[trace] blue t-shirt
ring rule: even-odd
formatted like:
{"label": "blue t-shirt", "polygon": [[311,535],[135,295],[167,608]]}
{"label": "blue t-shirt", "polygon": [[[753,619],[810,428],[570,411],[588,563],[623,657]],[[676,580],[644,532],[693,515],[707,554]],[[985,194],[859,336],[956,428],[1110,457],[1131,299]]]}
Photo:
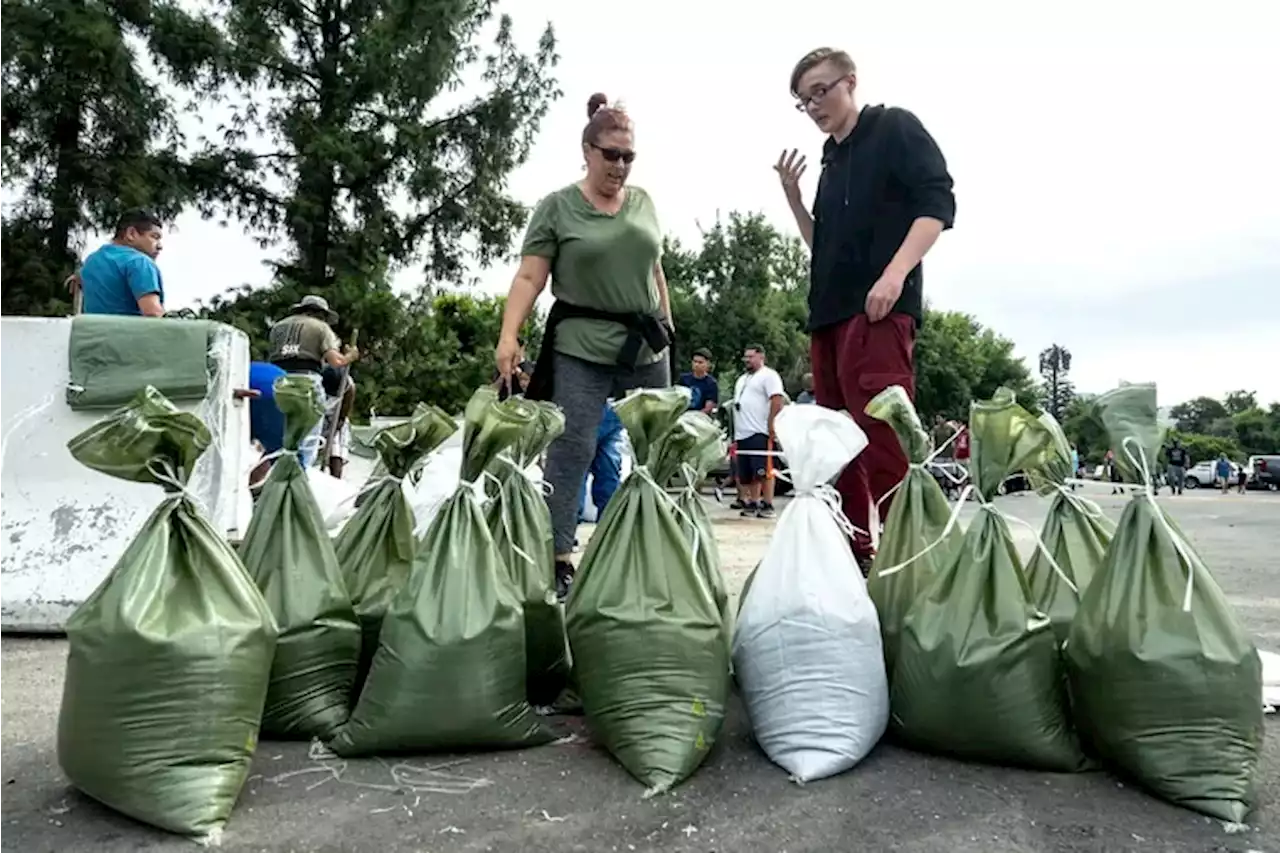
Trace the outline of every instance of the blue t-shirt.
{"label": "blue t-shirt", "polygon": [[702,410],[707,402],[719,403],[719,393],[718,384],[714,377],[709,374],[700,378],[690,372],[680,375],[679,384],[691,389],[692,395],[689,408],[693,410]]}
{"label": "blue t-shirt", "polygon": [[131,247],[110,242],[88,256],[80,269],[83,295],[83,312],[87,314],[104,314],[142,316],[137,300],[149,294],[157,294],[163,306],[164,294],[160,272],[154,261],[144,253]]}
{"label": "blue t-shirt", "polygon": [[1227,460],[1218,460],[1216,467],[1218,477],[1225,478],[1230,476],[1232,469],[1231,463]]}
{"label": "blue t-shirt", "polygon": [[251,438],[260,441],[266,454],[275,452],[283,446],[285,419],[274,400],[274,383],[277,378],[287,375],[285,370],[273,364],[255,361],[250,364],[249,384],[251,389],[261,392],[259,397],[250,399],[249,405],[250,409]]}

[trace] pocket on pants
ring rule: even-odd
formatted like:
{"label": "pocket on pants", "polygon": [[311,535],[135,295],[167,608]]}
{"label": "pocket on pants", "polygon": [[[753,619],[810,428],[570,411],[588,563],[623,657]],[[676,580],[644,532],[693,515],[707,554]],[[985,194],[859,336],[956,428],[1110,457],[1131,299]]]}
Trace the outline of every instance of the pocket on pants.
{"label": "pocket on pants", "polygon": [[863,405],[876,395],[893,385],[902,385],[914,399],[914,375],[913,354],[915,331],[913,318],[904,314],[893,314],[877,323],[870,323],[863,314],[858,318],[860,328],[856,329],[858,350],[855,365],[857,387],[861,394]]}

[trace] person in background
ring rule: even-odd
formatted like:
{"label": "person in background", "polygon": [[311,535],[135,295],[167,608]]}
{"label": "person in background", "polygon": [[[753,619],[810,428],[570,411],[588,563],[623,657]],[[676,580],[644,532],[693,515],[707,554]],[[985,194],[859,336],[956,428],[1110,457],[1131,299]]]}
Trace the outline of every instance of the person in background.
{"label": "person in background", "polygon": [[[1079,479],[1080,463],[1080,456],[1077,447],[1071,444],[1070,449],[1071,467],[1072,477]],[[1073,492],[1077,489],[1077,484],[1073,482],[1069,485]]]}
{"label": "person in background", "polygon": [[511,380],[521,360],[518,335],[549,280],[554,297],[527,398],[554,402],[565,413],[566,429],[549,447],[545,478],[553,490],[548,498],[553,524],[557,594],[566,598],[574,576],[572,552],[578,521],[580,486],[595,454],[596,437],[605,403],[637,388],[667,387],[671,380],[670,350],[674,339],[667,282],[661,264],[663,236],[652,197],[641,188],[626,183],[637,155],[632,120],[622,108],[609,105],[606,96],[595,93],[586,105],[589,118],[580,141],[586,168],[584,177],[549,194],[538,203],[528,223],[520,263],[509,292],[495,358],[500,377]]}
{"label": "person in background", "polygon": [[971,449],[969,432],[965,424],[958,422],[950,422],[950,426],[956,433],[956,437],[952,445],[954,449],[954,458],[956,462],[965,468],[967,472]]}
{"label": "person in background", "polygon": [[118,221],[112,240],[89,255],[75,275],[67,282],[73,291],[78,288],[83,299],[82,311],[86,314],[98,314],[160,317],[165,314],[163,281],[155,260],[161,251],[162,234],[160,220],[142,209],[126,212]]}
{"label": "person in background", "polygon": [[681,374],[678,381],[680,385],[687,387],[691,390],[690,410],[701,411],[709,415],[716,410],[719,400],[719,389],[717,380],[709,372],[712,360],[711,353],[706,349],[699,349],[694,352],[691,364],[691,371]]}
{"label": "person in background", "polygon": [[934,419],[934,423],[931,433],[934,451],[938,454],[937,458],[942,459],[954,458],[955,442],[951,441],[955,431],[952,426],[941,414],[937,414]]}
{"label": "person in background", "polygon": [[[322,374],[325,366],[339,368],[346,367],[358,360],[359,352],[353,345],[340,349],[340,341],[330,325],[339,319],[324,298],[317,295],[308,295],[292,307],[290,315],[273,326],[269,333],[269,361],[288,373],[305,375],[311,378],[322,400],[326,399]],[[303,467],[308,467],[314,460],[318,448],[314,439],[323,436],[324,423],[322,419],[305,438],[300,457]]]}
{"label": "person in background", "polygon": [[590,479],[590,491],[592,502],[596,509],[596,522],[602,517],[605,507],[620,485],[622,464],[622,451],[621,444],[624,427],[611,405],[607,404],[597,432],[595,453],[582,484],[579,503],[579,522],[586,522],[586,500],[588,488],[588,475]]}
{"label": "person in background", "polygon": [[1215,466],[1215,471],[1216,479],[1220,482],[1223,495],[1229,492],[1232,480],[1232,464],[1224,453],[1219,456]]}
{"label": "person in background", "polygon": [[779,451],[774,426],[776,416],[783,407],[785,398],[784,386],[779,374],[765,364],[765,353],[762,346],[753,343],[744,349],[745,373],[738,378],[735,388],[733,408],[734,433],[738,463],[738,479],[743,506],[740,514],[744,517],[772,518],[774,514],[773,502],[775,482],[770,473],[769,454]]}
{"label": "person in background", "polygon": [[1105,468],[1108,481],[1113,484],[1112,495],[1119,494],[1121,491],[1118,485],[1121,481],[1120,469],[1116,462],[1114,450],[1108,449],[1104,459]]}
{"label": "person in background", "polygon": [[1168,479],[1172,495],[1182,495],[1185,482],[1186,471],[1190,462],[1189,454],[1178,439],[1173,439],[1171,446],[1167,448],[1166,454]]}
{"label": "person in background", "polygon": [[325,415],[322,422],[322,435],[327,438],[332,433],[332,443],[326,446],[329,473],[334,477],[341,479],[349,457],[350,435],[350,414],[354,405],[356,386],[348,372],[328,365],[321,374],[325,393]]}
{"label": "person in background", "polygon": [[796,399],[796,403],[801,404],[813,404],[817,402],[813,392],[814,384],[814,378],[812,372],[808,372],[802,375],[802,389]]}
{"label": "person in background", "polygon": [[1237,481],[1237,489],[1239,494],[1245,494],[1249,477],[1249,473],[1245,464],[1238,465],[1236,477]]}
{"label": "person in background", "polygon": [[[250,432],[251,440],[257,443],[265,457],[280,450],[283,445],[285,422],[284,416],[274,401],[274,384],[277,379],[286,375],[286,371],[270,363],[254,361],[250,363],[249,388],[258,393],[249,399]],[[269,472],[274,459],[264,459],[251,471],[250,484],[259,484]]]}
{"label": "person in background", "polygon": [[914,343],[923,314],[922,260],[943,231],[953,226],[956,206],[951,176],[939,147],[916,116],[905,109],[870,106],[859,109],[854,96],[858,80],[855,63],[845,51],[821,47],[799,59],[788,82],[796,105],[828,137],[823,148],[822,172],[811,211],[803,203],[799,182],[807,166],[796,150],[782,153],[774,167],[803,239],[811,249],[808,329],[811,333],[811,360],[818,405],[849,412],[868,437],[870,445],[846,468],[837,484],[850,522],[864,532],[853,537],[853,550],[865,572],[875,554],[870,535],[872,518],[887,516],[894,491],[908,470],[908,459],[891,426],[866,414],[866,404],[886,387],[899,384],[914,399]]}

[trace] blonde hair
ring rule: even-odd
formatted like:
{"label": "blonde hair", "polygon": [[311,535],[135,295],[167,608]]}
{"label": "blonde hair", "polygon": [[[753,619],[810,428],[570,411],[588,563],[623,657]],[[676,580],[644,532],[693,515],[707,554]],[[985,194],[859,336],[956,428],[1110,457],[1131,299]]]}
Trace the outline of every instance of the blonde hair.
{"label": "blonde hair", "polygon": [[800,79],[809,71],[823,63],[830,63],[843,75],[856,73],[856,66],[850,55],[845,51],[827,47],[823,47],[811,51],[799,60],[793,69],[790,79],[790,91],[793,96],[798,96]]}

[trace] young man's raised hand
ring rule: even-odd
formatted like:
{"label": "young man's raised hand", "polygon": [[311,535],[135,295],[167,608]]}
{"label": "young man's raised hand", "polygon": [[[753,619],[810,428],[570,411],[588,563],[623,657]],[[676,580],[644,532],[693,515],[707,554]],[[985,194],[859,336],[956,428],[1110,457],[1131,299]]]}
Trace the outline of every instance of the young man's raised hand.
{"label": "young man's raised hand", "polygon": [[789,152],[783,151],[773,168],[777,173],[788,202],[794,207],[801,204],[799,181],[807,169],[805,156],[799,154],[797,149],[793,149]]}

